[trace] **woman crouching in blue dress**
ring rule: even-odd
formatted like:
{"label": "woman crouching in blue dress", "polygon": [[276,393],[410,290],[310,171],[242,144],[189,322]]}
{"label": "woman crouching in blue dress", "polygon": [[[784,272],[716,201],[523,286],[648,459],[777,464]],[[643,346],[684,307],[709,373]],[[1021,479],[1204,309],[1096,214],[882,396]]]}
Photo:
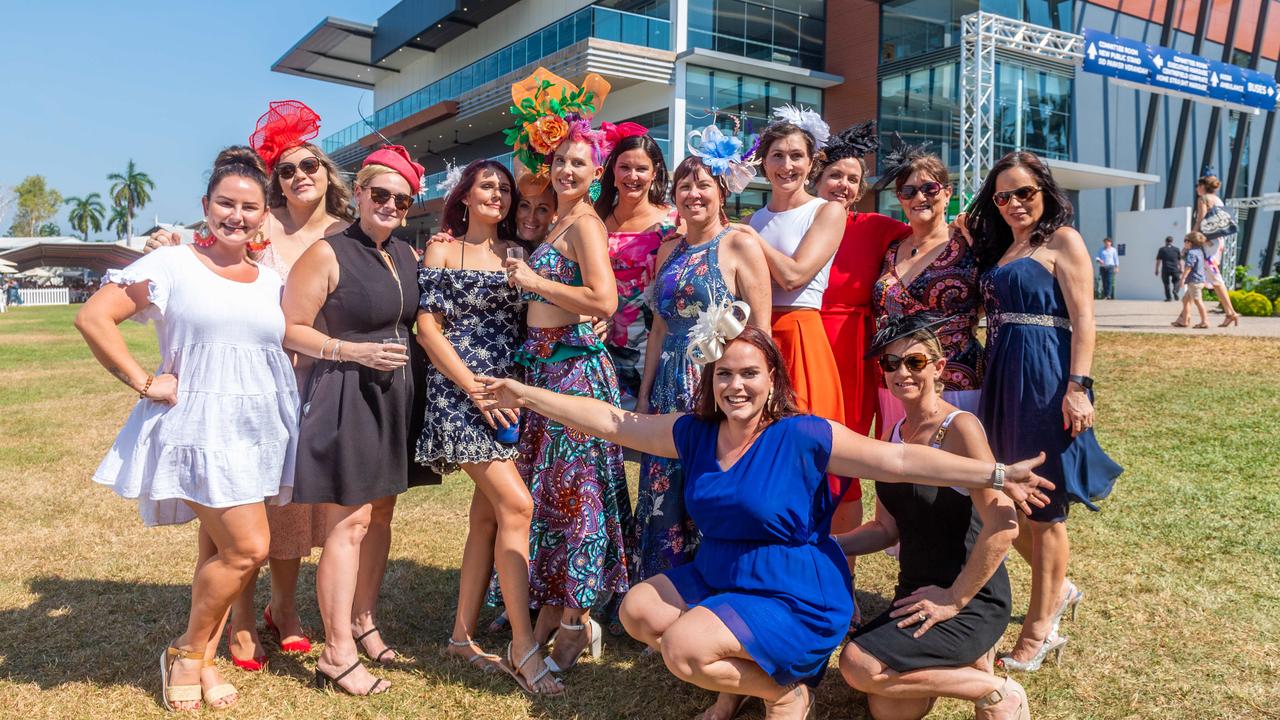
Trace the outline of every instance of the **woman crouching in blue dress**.
{"label": "woman crouching in blue dress", "polygon": [[830,490],[827,474],[951,486],[984,489],[998,483],[1024,509],[1045,499],[1039,488],[1048,484],[1032,472],[1039,459],[1006,466],[961,457],[923,446],[889,444],[858,435],[838,423],[799,413],[780,353],[767,333],[746,324],[747,306],[741,302],[709,309],[690,332],[690,358],[705,366],[693,413],[639,415],[591,398],[566,396],[506,379],[478,378],[480,407],[527,408],[578,430],[646,453],[681,460],[686,472],[685,499],[688,511],[704,536],[694,561],[634,586],[622,605],[621,618],[629,634],[660,652],[669,670],[682,680],[722,695],[705,717],[731,717],[749,696],[763,699],[768,719],[805,718],[814,705],[813,690],[847,631],[854,606],[845,555],[830,534],[830,522],[840,498]]}

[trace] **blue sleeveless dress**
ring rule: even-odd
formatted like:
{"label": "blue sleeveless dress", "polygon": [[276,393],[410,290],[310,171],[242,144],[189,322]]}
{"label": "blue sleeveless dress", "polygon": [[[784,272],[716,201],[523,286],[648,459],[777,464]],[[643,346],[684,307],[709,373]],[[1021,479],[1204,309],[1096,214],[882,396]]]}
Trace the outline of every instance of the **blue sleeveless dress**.
{"label": "blue sleeveless dress", "polygon": [[1091,428],[1073,438],[1063,426],[1062,403],[1067,389],[1071,350],[1071,336],[1066,302],[1055,276],[1036,259],[1024,257],[987,270],[980,279],[989,325],[981,417],[994,455],[1000,462],[1013,462],[1031,458],[1044,451],[1047,460],[1035,471],[1056,485],[1045,508],[1034,508],[1029,518],[1042,522],[1064,522],[1068,512],[1068,482],[1078,487],[1111,483],[1124,470],[1102,450]]}
{"label": "blue sleeveless dress", "polygon": [[808,414],[784,418],[767,427],[729,470],[722,469],[715,455],[719,426],[688,414],[676,421],[672,435],[685,472],[685,505],[704,537],[693,562],[664,573],[689,607],[702,606],[714,612],[745,648],[753,660],[780,685],[802,682],[815,686],[826,670],[830,656],[846,635],[854,607],[850,577],[844,554],[830,534],[830,521],[840,499],[830,491],[826,473],[833,438],[829,422]]}
{"label": "blue sleeveless dress", "polygon": [[[663,265],[653,286],[653,305],[666,324],[667,330],[649,399],[650,411],[654,413],[690,412],[693,408],[694,396],[701,378],[701,368],[687,359],[687,335],[700,313],[709,307],[735,301],[719,269],[718,248],[720,241],[731,229],[727,228],[711,240],[692,247],[683,239]],[[679,460],[643,454],[641,460],[636,516],[636,538],[633,544],[633,583],[691,561],[699,541],[698,530],[686,511],[684,500],[684,474]]]}

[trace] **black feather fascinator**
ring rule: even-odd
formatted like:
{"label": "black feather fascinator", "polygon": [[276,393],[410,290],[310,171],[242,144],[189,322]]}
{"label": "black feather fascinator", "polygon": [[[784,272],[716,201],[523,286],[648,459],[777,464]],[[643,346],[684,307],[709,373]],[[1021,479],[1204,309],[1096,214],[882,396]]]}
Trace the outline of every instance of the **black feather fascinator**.
{"label": "black feather fascinator", "polygon": [[933,331],[945,324],[950,318],[927,312],[921,312],[907,315],[887,315],[880,317],[877,321],[877,330],[864,357],[868,359],[878,356],[886,348],[896,341],[922,331]]}
{"label": "black feather fascinator", "polygon": [[879,138],[874,120],[869,120],[852,126],[832,136],[824,149],[827,163],[832,163],[852,157],[861,158],[878,150],[879,146]]}
{"label": "black feather fascinator", "polygon": [[928,155],[931,142],[927,140],[918,144],[910,144],[904,141],[898,133],[893,132],[893,148],[881,154],[882,173],[872,188],[874,192],[879,192],[895,182],[899,175],[908,169],[913,161]]}

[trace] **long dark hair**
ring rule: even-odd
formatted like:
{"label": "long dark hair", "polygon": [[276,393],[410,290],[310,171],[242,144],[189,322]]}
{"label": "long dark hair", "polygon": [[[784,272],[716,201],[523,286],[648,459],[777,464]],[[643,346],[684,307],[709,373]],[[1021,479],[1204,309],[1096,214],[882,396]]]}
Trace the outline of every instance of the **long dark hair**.
{"label": "long dark hair", "polygon": [[[340,168],[317,146],[311,143],[302,143],[300,146],[313,154],[327,173],[328,187],[325,196],[326,211],[329,215],[349,222],[355,219],[351,201],[352,197],[352,190],[342,175]],[[268,206],[273,208],[284,207],[287,201],[282,189],[277,162],[269,176]]]}
{"label": "long dark hair", "polygon": [[466,166],[458,183],[450,192],[445,201],[442,216],[442,226],[445,231],[456,237],[461,237],[466,234],[469,226],[468,206],[463,203],[463,199],[471,190],[482,173],[493,172],[509,184],[511,192],[511,201],[507,214],[497,223],[498,238],[506,240],[516,238],[515,212],[520,200],[519,192],[511,172],[508,168],[499,162],[491,159],[477,159]]}
{"label": "long dark hair", "polygon": [[970,205],[967,226],[972,237],[980,272],[996,265],[1013,242],[1012,230],[1002,217],[993,197],[996,191],[996,183],[1000,174],[1015,167],[1022,167],[1032,174],[1040,188],[1040,196],[1043,200],[1044,209],[1031,234],[1032,247],[1044,244],[1057,229],[1071,224],[1074,215],[1073,206],[1054,179],[1048,167],[1035,154],[1025,151],[1016,151],[1007,154],[999,160],[987,175],[979,192]]}
{"label": "long dark hair", "polygon": [[648,192],[648,201],[655,206],[663,205],[668,192],[669,180],[668,173],[661,150],[655,141],[647,135],[636,135],[626,137],[619,141],[607,158],[601,178],[601,192],[593,207],[601,218],[607,218],[617,201],[618,193],[615,176],[615,167],[621,154],[634,149],[643,150],[653,164],[654,169],[653,180]]}
{"label": "long dark hair", "polygon": [[[734,343],[745,342],[757,348],[764,354],[767,370],[771,377],[773,390],[771,399],[764,405],[761,426],[770,424],[782,418],[801,414],[783,357],[769,334],[754,326],[747,325],[738,337],[726,344],[726,349]],[[707,365],[703,368],[701,380],[695,392],[693,414],[701,420],[710,423],[719,423],[727,418],[716,402],[714,387],[714,376],[718,361]]]}

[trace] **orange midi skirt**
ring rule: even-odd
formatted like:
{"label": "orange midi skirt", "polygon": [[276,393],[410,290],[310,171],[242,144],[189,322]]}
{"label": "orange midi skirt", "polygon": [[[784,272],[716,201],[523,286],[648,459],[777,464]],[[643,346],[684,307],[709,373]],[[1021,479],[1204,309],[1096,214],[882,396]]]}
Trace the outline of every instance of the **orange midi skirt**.
{"label": "orange midi skirt", "polygon": [[[787,311],[775,311],[772,317],[772,336],[783,358],[799,404],[802,411],[843,424],[845,406],[838,367],[819,311],[815,309],[798,309]],[[850,484],[850,480],[831,477],[831,490],[838,495],[846,493]]]}

